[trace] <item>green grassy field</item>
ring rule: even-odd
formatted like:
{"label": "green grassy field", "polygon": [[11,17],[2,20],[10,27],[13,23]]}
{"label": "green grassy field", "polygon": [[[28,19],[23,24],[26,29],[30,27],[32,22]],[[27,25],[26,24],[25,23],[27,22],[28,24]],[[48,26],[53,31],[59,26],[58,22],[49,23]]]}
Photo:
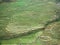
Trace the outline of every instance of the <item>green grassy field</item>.
{"label": "green grassy field", "polygon": [[[2,36],[10,35],[11,37],[10,33],[12,33],[12,35],[17,35],[22,33],[26,33],[33,30],[40,28],[43,28],[47,22],[54,20],[56,17],[54,10],[55,12],[55,4],[54,0],[18,0],[15,2],[8,2],[10,3],[6,2],[0,4],[0,25],[1,29],[0,30],[4,30],[2,31],[0,31],[0,37],[1,37],[5,38]],[[1,41],[1,45],[19,45],[21,43],[29,43],[27,44],[21,44],[24,45],[30,45],[28,44],[33,45],[41,45],[40,42],[39,38],[38,40],[36,40],[38,36],[41,36],[39,35],[43,32],[39,31],[41,32],[32,33],[28,35],[24,36],[20,36],[16,38],[14,38],[7,40],[3,40]],[[5,31],[9,33],[10,34],[6,34]]]}

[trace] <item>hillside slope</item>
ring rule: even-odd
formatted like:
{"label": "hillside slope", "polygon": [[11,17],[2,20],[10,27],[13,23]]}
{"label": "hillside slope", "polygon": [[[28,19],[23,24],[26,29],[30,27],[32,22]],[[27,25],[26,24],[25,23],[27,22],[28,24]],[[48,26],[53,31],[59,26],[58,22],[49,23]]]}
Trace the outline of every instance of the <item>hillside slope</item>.
{"label": "hillside slope", "polygon": [[[45,27],[46,29],[48,25],[49,27],[49,24],[54,22],[58,20],[59,18],[59,14],[58,17],[55,11],[56,11],[55,8],[56,10],[56,5],[55,0],[17,0],[13,2],[6,2],[6,1],[0,4],[0,39],[9,39],[7,40],[3,40],[1,41],[2,45],[9,45],[14,44],[19,45],[17,44],[24,43],[21,45],[25,44],[23,45],[27,45],[25,43],[32,45],[36,45],[35,44],[38,45],[42,44],[40,43],[41,41],[39,39],[37,40],[38,37],[40,37],[41,33],[45,32],[40,30],[45,30]],[[32,44],[33,42],[34,44]],[[58,10],[57,11],[58,13]]]}

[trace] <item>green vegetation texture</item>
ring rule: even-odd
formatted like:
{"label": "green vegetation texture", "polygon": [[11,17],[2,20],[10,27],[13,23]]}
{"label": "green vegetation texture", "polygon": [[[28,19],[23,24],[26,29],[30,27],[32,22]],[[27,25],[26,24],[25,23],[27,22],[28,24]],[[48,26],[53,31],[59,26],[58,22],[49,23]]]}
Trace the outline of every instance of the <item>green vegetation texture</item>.
{"label": "green vegetation texture", "polygon": [[60,34],[60,18],[59,14],[60,10],[58,2],[56,5],[56,0],[13,0],[9,2],[4,1],[0,1],[1,2],[0,5],[0,44],[3,45],[59,45],[60,43],[60,36],[59,38]]}

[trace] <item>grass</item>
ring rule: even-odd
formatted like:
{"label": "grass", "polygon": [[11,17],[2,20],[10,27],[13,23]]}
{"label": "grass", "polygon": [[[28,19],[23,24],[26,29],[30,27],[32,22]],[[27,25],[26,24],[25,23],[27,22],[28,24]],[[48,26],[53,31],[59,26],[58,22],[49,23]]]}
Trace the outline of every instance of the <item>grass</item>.
{"label": "grass", "polygon": [[[7,27],[6,27],[9,32],[17,33],[18,31],[19,33],[23,33],[25,29],[25,31],[28,31],[32,29],[39,28],[39,27],[44,27],[44,24],[46,24],[46,22],[47,22],[53,19],[55,15],[55,13],[53,8],[54,8],[54,3],[53,2],[44,2],[44,1],[38,1],[36,2],[33,0],[31,4],[31,1],[27,1],[27,0],[24,1],[21,1],[21,2],[3,3],[3,4],[1,4],[2,6],[1,7],[4,7],[3,10],[1,11],[3,14],[2,14],[3,16],[6,15],[6,17],[3,19],[2,20],[5,20],[4,22],[6,21],[6,22],[8,22],[7,24]],[[5,20],[8,17],[8,20]],[[26,2],[28,2],[27,4]],[[42,2],[40,3],[40,2]],[[45,9],[45,8],[47,8]],[[33,22],[31,23],[31,22]],[[16,26],[16,25],[18,25]],[[14,27],[12,28],[12,27]],[[15,28],[15,27],[17,27]],[[34,1],[34,2],[33,2]],[[3,12],[4,11],[4,12]],[[6,12],[7,12],[7,13]],[[10,19],[10,20],[9,20]],[[8,21],[9,21],[9,22]],[[19,28],[19,29],[18,29]],[[16,31],[17,30],[17,31]]]}
{"label": "grass", "polygon": [[[42,33],[43,32],[39,32],[37,33],[26,36],[16,38],[8,40],[2,40],[2,45],[4,45],[8,44],[6,45],[11,44],[9,45],[13,44],[17,44],[15,45],[20,44],[25,44],[23,43],[27,44],[28,42],[28,44],[33,43],[36,41],[37,35]],[[40,44],[40,42],[38,42],[38,39],[36,43]]]}
{"label": "grass", "polygon": [[[7,29],[7,31],[9,31],[10,33],[14,33],[14,34],[20,34],[20,33],[23,33],[31,30],[31,29],[36,29],[36,28],[44,27],[44,26],[48,21],[53,20],[55,18],[55,13],[54,10],[55,10],[55,3],[53,2],[53,0],[52,1],[50,0],[48,1],[48,0],[43,1],[43,0],[31,0],[31,1],[30,0],[17,0],[16,2],[2,3],[2,4],[0,4],[0,13],[1,15],[0,15],[0,20],[2,20],[2,21],[0,21],[0,25],[3,25],[3,26],[0,27]],[[15,45],[19,43],[28,43],[29,42],[31,43],[32,41],[36,39],[36,35],[35,34],[29,35],[30,36],[18,37],[18,38],[10,39],[10,40],[2,40],[2,45],[16,44]],[[4,29],[2,29],[3,31]],[[40,35],[40,34],[37,34]],[[17,32],[19,32],[17,33]],[[0,35],[2,35],[0,34]],[[15,43],[17,43],[15,44]],[[1,18],[2,17],[2,18]],[[4,24],[4,25],[3,24]],[[40,43],[39,43],[40,44]]]}

